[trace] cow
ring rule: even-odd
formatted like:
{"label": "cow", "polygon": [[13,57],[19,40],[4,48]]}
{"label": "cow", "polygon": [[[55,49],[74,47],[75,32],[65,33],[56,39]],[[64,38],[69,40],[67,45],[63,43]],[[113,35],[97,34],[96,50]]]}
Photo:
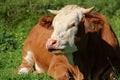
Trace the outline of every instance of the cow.
{"label": "cow", "polygon": [[46,49],[54,54],[64,54],[68,59],[71,64],[73,64],[78,65],[79,69],[80,69],[84,76],[85,80],[109,80],[107,79],[113,80],[115,70],[112,68],[117,68],[119,71],[120,67],[120,52],[118,52],[119,47],[119,43],[117,38],[109,23],[108,23],[106,19],[102,14],[96,13],[92,13],[93,7],[86,9],[77,5],[68,5],[59,10],[47,10],[56,15],[53,20],[52,25],[52,26],[54,29],[54,30],[51,36],[46,43]]}
{"label": "cow", "polygon": [[22,54],[22,60],[21,64],[16,72],[18,74],[26,74],[32,70],[32,69],[34,65],[35,69],[34,73],[37,74],[43,73],[48,71],[48,75],[51,77],[56,79],[57,80],[68,80],[72,77],[71,76],[75,78],[75,80],[81,80],[83,79],[83,75],[82,74],[79,70],[77,66],[74,66],[68,63],[67,58],[63,55],[55,55],[50,52],[49,53],[46,49],[46,46],[45,45],[47,40],[51,35],[52,31],[53,33],[53,27],[52,29],[51,25],[53,18],[50,16],[43,16],[40,20],[37,25],[34,26],[29,35],[24,43]]}

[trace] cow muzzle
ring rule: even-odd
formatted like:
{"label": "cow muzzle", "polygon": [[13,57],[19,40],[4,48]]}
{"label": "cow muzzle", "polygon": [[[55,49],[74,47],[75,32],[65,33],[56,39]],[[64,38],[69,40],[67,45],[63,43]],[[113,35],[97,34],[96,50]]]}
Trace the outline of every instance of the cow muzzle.
{"label": "cow muzzle", "polygon": [[62,49],[58,47],[59,43],[60,42],[54,39],[50,39],[46,42],[46,46],[47,50],[55,54],[58,54],[63,53],[64,49]]}

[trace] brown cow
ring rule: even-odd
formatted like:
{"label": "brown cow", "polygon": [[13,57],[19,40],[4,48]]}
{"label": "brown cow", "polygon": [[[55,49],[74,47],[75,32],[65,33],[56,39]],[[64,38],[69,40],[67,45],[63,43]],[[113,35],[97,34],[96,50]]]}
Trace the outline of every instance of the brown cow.
{"label": "brown cow", "polygon": [[[53,25],[54,30],[51,36],[48,40],[46,44],[46,48],[51,52],[55,54],[59,54],[62,53],[67,56],[68,59],[70,63],[74,62],[79,68],[83,73],[85,77],[85,80],[103,80],[111,77],[109,77],[113,72],[112,66],[117,67],[115,68],[120,68],[120,52],[117,52],[119,47],[118,39],[116,38],[115,34],[112,29],[110,25],[105,18],[100,14],[90,13],[93,9],[95,7],[93,7],[86,9],[77,5],[68,5],[59,10],[48,10],[52,13],[57,15],[54,17],[52,25]],[[72,52],[73,54],[73,61],[72,58]]]}
{"label": "brown cow", "polygon": [[70,65],[65,56],[58,55],[58,56],[55,55],[47,51],[46,48],[45,44],[47,40],[50,36],[53,31],[52,27],[51,26],[52,21],[52,17],[48,16],[45,16],[41,18],[39,22],[31,31],[24,44],[22,55],[22,62],[17,71],[18,74],[25,74],[29,72],[30,70],[31,72],[32,67],[35,66],[35,70],[37,71],[33,72],[37,74],[45,72],[48,70],[48,75],[56,79],[57,80],[69,80],[70,76],[70,73],[75,79],[76,80],[82,80],[83,78],[83,77],[82,73],[80,73],[78,68],[71,65]]}

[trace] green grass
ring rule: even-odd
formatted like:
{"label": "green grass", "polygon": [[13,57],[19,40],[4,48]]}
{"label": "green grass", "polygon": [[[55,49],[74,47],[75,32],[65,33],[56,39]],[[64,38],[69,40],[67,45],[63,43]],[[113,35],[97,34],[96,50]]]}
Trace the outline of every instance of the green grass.
{"label": "green grass", "polygon": [[17,69],[21,62],[21,55],[22,57],[21,53],[22,51],[21,50],[23,49],[18,49],[20,50],[16,50],[13,52],[1,53],[0,56],[1,56],[0,61],[0,80],[54,80],[48,76],[47,73],[43,73],[39,75],[36,75],[31,72],[29,74],[19,75],[14,73]]}
{"label": "green grass", "polygon": [[[118,0],[115,1],[111,0],[106,1],[104,0],[99,0],[101,1],[95,0],[17,0],[19,1],[13,0],[1,0],[0,3],[0,80],[53,80],[49,77],[48,77],[47,73],[42,74],[38,75],[34,75],[31,71],[29,74],[25,75],[20,75],[14,74],[14,71],[17,69],[21,62],[22,50],[23,44],[32,27],[37,23],[40,17],[45,15],[49,15],[54,16],[48,12],[47,13],[47,9],[59,9],[65,5],[70,4],[75,4],[83,6],[86,8],[88,7],[95,6],[95,8],[93,12],[101,13],[106,16],[106,17],[111,25],[117,36],[120,43],[120,11],[119,7],[120,1]],[[118,75],[118,80],[120,80],[120,78]]]}

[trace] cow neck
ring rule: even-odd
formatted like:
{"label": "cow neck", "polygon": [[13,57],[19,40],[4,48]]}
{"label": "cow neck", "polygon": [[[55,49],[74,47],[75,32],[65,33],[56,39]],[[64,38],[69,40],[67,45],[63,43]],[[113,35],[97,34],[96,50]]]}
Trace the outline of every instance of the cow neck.
{"label": "cow neck", "polygon": [[84,22],[80,22],[80,24],[78,26],[78,31],[76,35],[75,36],[75,40],[74,38],[75,42],[76,47],[77,45],[78,50],[85,50],[87,46],[88,42],[88,36],[85,32],[84,26]]}
{"label": "cow neck", "polygon": [[65,55],[67,58],[69,62],[69,63],[73,65],[74,64],[73,60],[73,56],[72,53],[67,53],[69,54],[65,54]]}

